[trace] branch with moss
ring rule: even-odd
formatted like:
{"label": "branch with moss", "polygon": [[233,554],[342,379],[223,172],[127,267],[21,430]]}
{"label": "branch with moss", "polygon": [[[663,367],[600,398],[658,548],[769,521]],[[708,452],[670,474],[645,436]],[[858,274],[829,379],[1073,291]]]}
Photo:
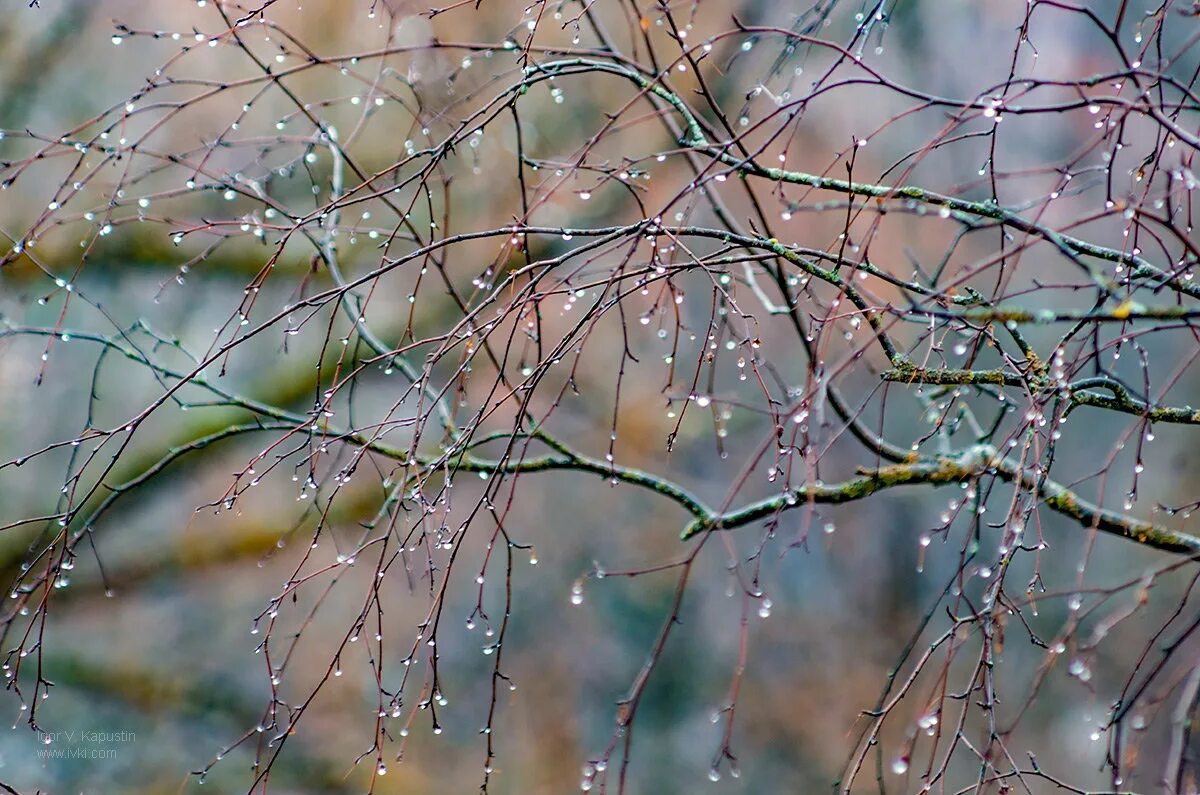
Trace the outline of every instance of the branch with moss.
{"label": "branch with moss", "polygon": [[[467,454],[416,457],[420,470],[409,477],[418,477],[445,469],[489,475],[514,475],[553,471],[580,471],[647,489],[673,501],[694,517],[680,536],[684,541],[706,531],[735,529],[809,503],[840,504],[862,500],[882,490],[909,485],[942,485],[967,483],[989,474],[1036,493],[1047,507],[1078,522],[1082,526],[1128,539],[1149,547],[1173,553],[1200,555],[1200,538],[1097,506],[1055,481],[1037,477],[1016,462],[999,455],[992,445],[977,445],[958,455],[891,465],[872,470],[862,470],[861,476],[836,484],[817,483],[801,486],[730,512],[714,512],[687,489],[661,476],[586,456],[539,430],[530,434],[559,454],[496,460],[476,458]],[[355,432],[337,432],[327,428],[317,428],[311,422],[301,426],[285,428],[289,432],[320,434],[323,440],[338,439],[403,462],[412,462],[406,451],[388,447]],[[120,495],[158,475],[180,456],[213,443],[215,438],[176,448],[144,473],[117,490]],[[242,426],[219,435],[221,439],[249,432],[285,429],[280,423]]]}
{"label": "branch with moss", "polygon": [[[1099,377],[1080,380],[1066,387],[1069,414],[1080,406],[1090,406],[1142,417],[1152,422],[1200,425],[1200,410],[1187,406],[1167,406],[1149,403],[1131,396],[1123,385],[1109,378]],[[879,376],[885,381],[909,384],[920,384],[938,386],[998,386],[1027,387],[1037,390],[1049,389],[1052,384],[1045,378],[1034,374],[1029,377],[999,368],[982,370],[951,368],[938,369],[918,367],[902,359],[899,364],[882,372]],[[1092,391],[1099,388],[1113,392],[1111,396]]]}
{"label": "branch with moss", "polygon": [[[1188,406],[1178,407],[1155,405],[1131,396],[1125,387],[1113,379],[1102,377],[1096,377],[1082,380],[1071,385],[1070,404],[1067,409],[1068,414],[1079,406],[1090,406],[1140,416],[1154,422],[1181,424],[1200,424],[1200,410]],[[1111,396],[1103,395],[1091,390],[1097,388],[1107,389],[1112,392]]]}
{"label": "branch with moss", "polygon": [[948,386],[963,385],[1026,386],[1029,380],[1020,374],[1000,369],[974,370],[954,368],[937,369],[933,368],[919,367],[901,357],[895,362],[895,366],[883,371],[879,376],[885,381],[909,384],[943,385]]}
{"label": "branch with moss", "polygon": [[739,157],[730,153],[728,146],[710,141],[696,115],[686,102],[659,82],[620,64],[581,58],[575,58],[527,66],[525,79],[515,90],[522,93],[531,82],[571,73],[605,72],[623,77],[666,102],[683,118],[685,130],[681,145],[705,151],[740,174],[884,201],[895,199],[907,200],[942,210],[950,217],[972,225],[980,218],[995,220],[1024,233],[1044,239],[1069,259],[1084,268],[1099,287],[1109,292],[1108,277],[1086,267],[1078,257],[1086,256],[1128,267],[1130,279],[1148,279],[1193,298],[1200,298],[1200,285],[1192,284],[1160,268],[1138,254],[1099,245],[1055,230],[1025,218],[1017,212],[990,201],[973,201],[945,195],[916,186],[886,185],[860,182],[761,165],[751,157]]}
{"label": "branch with moss", "polygon": [[686,540],[706,531],[734,529],[808,503],[839,504],[860,500],[885,489],[909,485],[941,485],[967,483],[990,474],[1037,493],[1047,507],[1076,521],[1083,526],[1128,539],[1153,548],[1180,554],[1200,555],[1200,538],[1147,522],[1094,505],[1054,480],[1036,478],[1029,471],[1010,459],[1000,456],[992,445],[978,445],[957,456],[887,466],[873,470],[863,470],[860,477],[836,484],[809,484],[792,489],[783,494],[756,502],[734,511],[693,521],[683,531],[682,537]]}

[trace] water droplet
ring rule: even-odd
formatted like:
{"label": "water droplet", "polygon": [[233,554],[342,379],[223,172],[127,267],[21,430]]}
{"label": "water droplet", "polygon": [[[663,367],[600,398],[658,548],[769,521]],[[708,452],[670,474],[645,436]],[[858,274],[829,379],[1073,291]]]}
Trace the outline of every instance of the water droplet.
{"label": "water droplet", "polygon": [[1083,660],[1076,658],[1069,663],[1068,672],[1071,676],[1078,678],[1082,682],[1088,682],[1091,677],[1091,671],[1087,665]]}

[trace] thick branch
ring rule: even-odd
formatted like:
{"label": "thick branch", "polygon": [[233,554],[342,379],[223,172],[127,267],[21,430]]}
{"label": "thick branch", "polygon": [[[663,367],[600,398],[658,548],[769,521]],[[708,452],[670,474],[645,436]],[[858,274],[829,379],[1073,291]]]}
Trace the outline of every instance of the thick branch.
{"label": "thick branch", "polygon": [[945,457],[932,462],[919,462],[886,466],[840,484],[805,485],[778,496],[762,500],[735,511],[710,519],[698,519],[689,524],[682,535],[685,540],[707,530],[736,528],[810,502],[832,504],[846,503],[867,497],[881,490],[898,486],[923,484],[936,485],[968,482],[989,473],[1038,493],[1046,506],[1077,521],[1082,525],[1129,539],[1150,547],[1170,552],[1194,555],[1200,554],[1200,539],[1096,506],[1055,481],[1038,479],[1014,462],[999,456],[991,445],[979,445],[956,457]]}

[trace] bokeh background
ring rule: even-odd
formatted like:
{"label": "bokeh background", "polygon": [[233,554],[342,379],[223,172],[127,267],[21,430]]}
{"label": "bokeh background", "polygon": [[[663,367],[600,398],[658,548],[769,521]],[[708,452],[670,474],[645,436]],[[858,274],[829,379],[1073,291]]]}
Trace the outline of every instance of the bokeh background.
{"label": "bokeh background", "polygon": [[[47,730],[129,732],[110,760],[43,759],[14,697],[0,700],[0,779],[20,791],[145,793],[243,790],[253,778],[251,751],[236,748],[200,782],[191,775],[260,720],[271,689],[252,628],[306,548],[315,519],[284,466],[228,512],[210,509],[263,443],[238,439],[193,453],[108,513],[54,601],[41,650],[53,694],[40,709]],[[958,490],[913,488],[818,513],[805,546],[788,547],[809,526],[789,517],[761,558],[761,583],[772,604],[764,619],[753,610],[734,744],[742,775],[708,781],[738,647],[742,600],[732,587],[726,547],[713,543],[697,563],[678,627],[653,675],[636,724],[629,792],[808,792],[837,780],[861,723],[912,632],[958,567],[966,523],[923,551],[919,543]],[[594,577],[678,559],[683,513],[652,495],[589,475],[549,472],[520,478],[506,525],[536,552],[514,553],[513,606],[504,667],[518,688],[500,699],[493,792],[574,792],[583,766],[608,744],[618,700],[647,658],[675,588],[670,574]],[[0,18],[0,129],[55,135],[127,100],[181,46],[169,37],[115,36],[114,19],[138,31],[215,32],[220,23],[205,3],[43,0],[36,9],[13,1]],[[231,211],[215,193],[202,203],[155,201],[152,223],[119,222],[73,278],[77,291],[123,325],[138,317],[164,339],[203,353],[271,252],[253,240],[232,240],[180,271],[205,244],[171,245],[173,219],[254,214],[249,201]],[[98,349],[80,340],[56,343],[43,363],[44,338],[0,339],[0,461],[82,433],[92,392],[95,425],[112,426],[162,392],[144,368],[115,356],[96,369]],[[378,792],[470,792],[482,781],[490,664],[482,625],[468,629],[487,533],[482,526],[464,542],[438,645],[447,706],[439,708],[440,736],[419,712],[398,762],[374,785]],[[689,413],[669,454],[673,394],[657,319],[646,328],[631,327],[640,362],[628,365],[617,406],[619,461],[674,478],[719,505],[766,432],[755,412]],[[1147,605],[1090,654],[1091,682],[1068,676],[1066,656],[1056,662],[1009,746],[1080,787],[1102,788],[1106,738],[1092,739],[1148,638],[1178,606],[1191,572],[1186,568],[1157,580]],[[866,57],[894,80],[943,96],[972,96],[1005,77],[1025,3],[901,2]],[[367,788],[375,764],[355,758],[370,748],[379,700],[362,645],[350,645],[271,775],[274,792],[360,792]],[[524,20],[521,4],[491,1],[428,21],[412,3],[372,4],[363,0],[282,0],[269,18],[323,55],[381,47],[390,24],[397,41],[503,41]],[[886,92],[848,86],[819,101],[789,149],[790,166],[822,171],[862,135],[872,139],[856,156],[855,173],[871,179],[941,130],[945,116],[930,110],[873,132],[910,104]],[[1049,640],[1067,620],[1069,594],[1123,584],[1168,559],[1044,514],[1041,529],[1050,547],[1035,561],[1047,589],[1032,628]],[[311,368],[326,338],[318,322],[286,340],[271,335],[239,349],[221,383],[303,412],[320,389]],[[561,85],[565,102],[542,86],[522,103],[524,130],[543,158],[568,157],[630,93],[612,80],[583,78]],[[609,446],[622,337],[616,320],[600,325],[555,416],[556,430],[598,458]],[[360,126],[359,80],[324,68],[296,79],[297,92],[332,101],[316,111],[337,124],[370,170],[385,168],[421,130],[396,102]],[[479,147],[454,159],[458,228],[486,228],[511,221],[516,206],[512,140],[488,131]],[[341,573],[290,662],[282,691],[298,704],[327,671],[374,576],[366,566]],[[1103,499],[1113,504],[1128,487],[1133,457],[1117,448],[1134,423],[1085,408],[1069,424],[1054,466],[1066,480],[1109,468]],[[1084,112],[1007,120],[995,158],[1010,173],[1070,158],[1092,134],[1092,118]],[[1192,432],[1161,432],[1147,448],[1136,513],[1192,499],[1199,474]],[[1033,29],[1039,75],[1087,75],[1113,66],[1093,28],[1048,10]],[[53,512],[71,453],[66,449],[0,470],[0,522]],[[67,296],[26,259],[0,269],[0,314],[12,323],[55,326]],[[137,432],[129,470],[231,421],[223,409],[165,407]],[[392,59],[430,107],[486,85],[490,64],[463,69],[457,55],[437,52]],[[548,224],[603,225],[638,217],[626,194],[606,184],[583,204],[577,194],[595,184],[584,174],[545,205],[538,218]],[[32,166],[0,196],[0,230],[14,241],[41,215],[64,177],[61,161]],[[365,465],[330,507],[321,555],[347,549],[381,504],[380,480]],[[765,37],[743,52],[740,38],[723,42],[718,94],[735,117],[781,50]],[[977,196],[988,143],[967,141],[918,162],[910,181]],[[741,0],[680,8],[700,37],[730,28],[730,19],[789,27],[807,5]],[[892,218],[872,244],[896,261],[937,262],[955,231],[916,217]],[[157,148],[187,150],[227,128],[248,97],[234,91],[163,127]],[[302,243],[287,246],[259,303],[272,308],[330,284]],[[1019,709],[1047,655],[1014,624],[998,670],[1004,708]],[[403,649],[427,608],[427,581],[385,581],[386,622]],[[893,791],[918,791],[916,779],[891,774],[889,760],[924,708],[925,682],[884,731],[884,782]],[[371,307],[389,334],[404,321],[416,275],[405,272],[383,281]],[[1134,790],[1156,789],[1169,720],[1160,710],[1141,739]],[[806,363],[782,325],[762,320],[763,353],[787,380],[802,381]],[[189,56],[187,75],[220,81],[251,73],[240,54],[225,46]],[[610,157],[648,158],[675,145],[647,127],[617,132],[600,147]],[[795,212],[775,233],[825,246],[843,222],[835,213]],[[41,242],[38,254],[57,274],[72,275],[81,217]],[[362,378],[354,410],[375,417],[396,399],[394,381],[375,373]],[[919,433],[920,405],[898,392],[888,405],[888,428],[905,444]],[[425,330],[455,321],[452,303],[426,284],[415,312]],[[702,281],[680,278],[690,297],[678,306],[688,329],[706,328],[710,300]],[[690,177],[672,158],[646,184],[648,206],[662,202]],[[1167,369],[1195,348],[1189,334],[1161,334],[1145,344]],[[255,100],[244,130],[265,133],[290,106],[271,94]],[[0,567],[11,576],[40,527],[0,536]],[[365,232],[342,246],[345,270],[362,273],[379,256]],[[67,307],[64,327],[112,333],[102,314],[78,301]],[[456,277],[467,284],[496,253],[486,240],[457,261]],[[1015,205],[1054,187],[1043,173],[1003,183]],[[831,481],[866,460],[842,439],[827,454]],[[1049,281],[1070,267],[1037,249],[1023,267]],[[1136,601],[1130,591],[1097,604],[1080,633]],[[1052,209],[1058,221],[1083,214],[1097,194],[1083,189]],[[804,81],[826,54],[798,52],[783,68]],[[824,34],[840,41],[860,8],[837,7]],[[179,367],[185,355],[136,331],[137,343]],[[971,785],[978,766],[953,765],[946,792]],[[597,10],[624,37],[627,9],[601,1]],[[12,161],[31,152],[29,141],[7,135],[0,156]],[[493,567],[483,588],[495,613],[505,584]],[[1098,222],[1084,228],[1102,242],[1116,242],[1120,226]],[[761,542],[761,530],[747,528],[732,547],[747,555]],[[713,388],[732,404],[742,388],[732,372]],[[284,609],[279,637],[297,630],[307,611]],[[866,362],[844,380],[867,390],[876,378]],[[994,239],[967,240],[961,257],[984,257]],[[735,504],[769,493],[761,477],[737,493]],[[1198,384],[1188,371],[1171,392],[1181,404]],[[103,209],[104,180],[76,209]],[[1181,42],[1198,28],[1181,15],[1171,36]],[[1002,517],[1011,492],[998,487],[989,504]],[[173,174],[143,184],[149,194],[181,181]],[[479,486],[465,481],[455,498],[469,506]],[[1032,555],[1009,577],[1022,584],[1033,572]],[[942,612],[917,648],[949,626]],[[214,168],[232,167],[239,155],[216,152]],[[1172,68],[1188,73],[1197,60],[1189,51]],[[862,791],[878,788],[872,768],[859,778]],[[582,604],[569,599],[578,579],[586,579]],[[569,26],[546,37],[565,43],[574,35]],[[1072,299],[1032,296],[1034,307]],[[678,361],[699,350],[686,339]]]}

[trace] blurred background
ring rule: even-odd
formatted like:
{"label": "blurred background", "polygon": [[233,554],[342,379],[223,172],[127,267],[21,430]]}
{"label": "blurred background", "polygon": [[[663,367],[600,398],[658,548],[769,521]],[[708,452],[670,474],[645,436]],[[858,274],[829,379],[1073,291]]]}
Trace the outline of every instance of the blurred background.
{"label": "blurred background", "polygon": [[[373,565],[339,566],[380,511],[395,463],[366,456],[344,483],[329,479],[354,453],[336,445],[314,492],[299,437],[282,442],[278,462],[226,509],[230,486],[283,432],[213,441],[112,504],[50,596],[47,620],[33,624],[40,664],[54,685],[37,718],[54,743],[31,731],[15,693],[0,699],[0,780],[22,792],[232,792],[250,788],[273,684],[260,644],[272,610],[275,663],[301,631],[277,692],[297,707],[323,682],[269,776],[272,792],[475,792],[491,764],[491,792],[573,792],[612,739],[617,704],[651,653],[676,591],[676,570],[619,576],[683,558],[686,513],[653,493],[584,473],[541,472],[514,479],[494,498],[518,550],[486,556],[495,525],[479,517],[459,541],[439,612],[436,722],[413,694],[390,726],[382,777],[372,750],[381,703],[372,658],[386,648],[385,687],[394,690],[444,572],[423,571],[421,553],[378,579]],[[369,175],[443,138],[513,81],[527,22],[542,8],[489,0],[430,17],[408,0],[281,0],[245,28],[246,50],[209,39],[227,29],[210,1],[45,0],[13,3],[0,20],[0,179],[0,250],[38,229],[37,245],[0,268],[0,314],[10,325],[56,331],[0,338],[0,524],[61,512],[89,441],[21,460],[49,445],[119,425],[163,395],[165,385],[130,350],[183,373],[228,337],[254,284],[253,324],[334,285],[309,239],[281,237],[252,190],[256,179],[298,215],[326,202],[335,160],[298,109],[246,54],[282,70],[304,64],[307,50],[335,60],[287,79]],[[945,595],[966,553],[985,548],[961,587],[969,599],[982,593],[999,531],[957,514],[963,491],[956,487],[895,489],[847,506],[786,513],[769,542],[760,524],[710,542],[696,559],[679,617],[639,705],[626,790],[637,793],[810,791],[838,780],[888,677],[930,607],[942,604],[914,645],[918,654],[951,627]],[[618,463],[669,476],[715,507],[778,493],[760,451],[773,433],[758,384],[738,379],[739,340],[708,383],[692,383],[714,310],[709,274],[680,273],[669,294],[629,295],[626,321],[609,312],[542,382],[531,403],[562,439],[599,460],[612,448]],[[1036,528],[1048,549],[1020,557],[1006,574],[1018,594],[1037,572],[1046,595],[1009,628],[994,674],[1010,752],[1085,790],[1112,786],[1102,766],[1111,736],[1100,731],[1139,657],[1165,621],[1195,619],[1187,565],[1155,577],[1145,605],[1127,584],[1176,561],[1041,511]],[[1006,118],[1000,135],[965,140],[888,168],[944,133],[951,112],[869,84],[845,84],[813,98],[794,134],[769,143],[762,160],[841,177],[853,151],[853,176],[984,199],[995,171],[1003,204],[1038,207],[1046,222],[1109,245],[1121,243],[1120,217],[1097,212],[1108,188],[1096,169],[1108,164],[1128,191],[1128,164],[1104,161],[1089,110]],[[700,226],[718,223],[684,198],[693,175],[665,129],[631,109],[633,85],[603,74],[539,83],[519,103],[527,179],[549,188],[531,217],[544,226],[605,226],[640,219],[644,207],[670,207]],[[870,68],[934,96],[975,97],[1007,79],[1027,4],[938,2],[891,4],[860,49]],[[844,43],[872,5],[840,4],[814,16],[807,5],[748,0],[676,6],[694,41],[716,36],[705,74],[726,113],[751,127],[774,110],[771,97],[802,94],[835,57],[817,46],[788,51],[770,34],[717,36],[739,23],[784,28],[816,19],[817,36]],[[1136,418],[1083,407],[1065,425],[1052,472],[1091,498],[1117,508],[1143,461],[1134,513],[1187,529],[1189,521],[1153,509],[1195,499],[1199,463],[1191,430],[1162,428],[1147,443]],[[330,305],[291,315],[208,370],[224,389],[304,415],[319,401],[350,325]],[[443,235],[504,226],[521,214],[513,122],[503,114],[438,166],[455,203],[407,187],[398,195],[419,228],[441,223]],[[999,235],[965,237],[941,219],[900,212],[863,220],[873,254],[896,275],[991,257]],[[416,263],[374,280],[368,315],[385,340],[442,333],[462,319],[439,274]],[[930,428],[907,387],[876,393],[881,357],[841,324],[826,347],[831,372],[894,442],[908,446]],[[139,425],[110,482],[128,481],[170,452],[249,416],[187,388]],[[1044,8],[1033,18],[1017,72],[1076,79],[1115,68],[1101,36],[1078,15]],[[919,771],[894,766],[942,684],[940,661],[919,678],[869,755],[855,791],[901,790],[920,791]],[[374,196],[342,212],[338,248],[343,272],[357,278],[401,250],[399,216]],[[819,204],[840,196],[758,187],[780,240],[836,249],[846,210]],[[373,363],[336,397],[336,421],[359,427],[419,411],[401,376]],[[1158,788],[1175,704],[1150,688],[1144,730],[1124,740],[1138,761],[1125,788]],[[88,141],[112,121],[108,141],[145,135],[144,151],[187,153],[179,163],[137,155],[110,163],[81,185],[68,143],[37,159],[61,135]],[[1185,404],[1196,389],[1193,335],[1179,328],[1143,339],[1156,380],[1176,377],[1163,402]],[[754,348],[782,384],[804,385],[809,364],[784,320],[757,311]],[[631,57],[644,61],[641,27],[674,57],[654,9],[599,2],[594,10]],[[598,47],[576,4],[546,5],[537,41],[564,47]],[[462,243],[444,277],[467,293],[500,261],[501,240]],[[876,462],[844,434],[824,430],[820,476],[832,483]],[[0,534],[0,566],[8,579],[58,529],[53,519]],[[746,612],[749,623],[732,745],[740,775],[713,780]],[[1008,290],[1079,277],[1046,245],[1025,252]],[[499,695],[490,764],[485,752],[494,640],[512,583],[502,669],[516,687]],[[464,523],[487,484],[462,474],[445,522]],[[566,292],[545,312],[543,339],[560,340],[575,322]],[[617,111],[627,114],[585,156],[628,178],[593,167],[558,174]],[[939,792],[971,789],[980,767],[965,754],[951,763]],[[979,641],[965,636],[944,686],[962,690]],[[731,557],[749,560],[764,598],[745,599],[730,573]],[[1086,308],[1086,297],[1050,289],[1025,298],[1031,307]],[[1163,39],[1179,48],[1197,33],[1196,20],[1172,12]],[[464,407],[488,402],[490,377],[483,371],[460,393]],[[1140,160],[1156,134],[1131,121],[1122,138]],[[314,576],[297,601],[274,602],[298,567]],[[562,284],[585,292],[612,257],[595,261]],[[1013,491],[997,483],[982,502],[1002,522]],[[533,257],[561,255],[579,240],[530,239]],[[111,749],[108,758],[46,758],[45,748]],[[734,177],[719,189],[740,219],[751,215]],[[1078,177],[1060,202],[1042,204],[1065,172]],[[538,363],[528,344],[517,341],[510,370]],[[1068,627],[1067,653],[1051,654],[1029,636],[1052,642]],[[1121,35],[1136,36],[1149,6],[1131,10]],[[424,49],[431,40],[494,44],[492,48]],[[1190,76],[1198,57],[1186,48],[1169,68]],[[1047,356],[1054,328],[1036,328],[1030,341]],[[374,587],[382,609],[356,624]],[[3,649],[30,644],[16,621]],[[412,433],[399,425],[384,441],[403,448]],[[194,82],[145,89],[161,73]],[[455,384],[453,352],[437,377]],[[1070,675],[1069,660],[1086,661],[1089,676]],[[1119,4],[1099,2],[1095,13],[1110,20]],[[117,341],[105,355],[88,333]],[[423,650],[411,676],[429,677]],[[387,45],[417,49],[370,58]],[[1183,681],[1173,662],[1162,686]],[[355,337],[351,356],[371,355]],[[491,621],[472,613],[481,598]]]}

